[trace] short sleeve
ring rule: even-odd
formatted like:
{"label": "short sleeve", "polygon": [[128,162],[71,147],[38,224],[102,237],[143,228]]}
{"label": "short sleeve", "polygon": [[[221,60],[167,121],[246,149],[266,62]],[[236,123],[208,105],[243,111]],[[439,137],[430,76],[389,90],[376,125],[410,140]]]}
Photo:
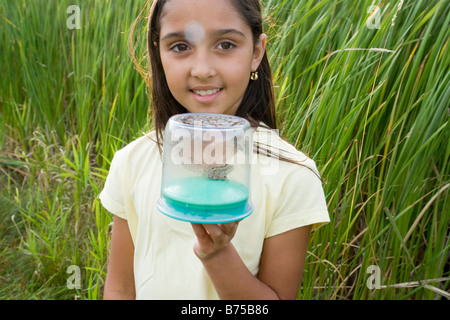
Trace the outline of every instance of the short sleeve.
{"label": "short sleeve", "polygon": [[297,168],[287,176],[282,186],[281,191],[277,198],[277,203],[266,237],[270,237],[302,226],[312,225],[312,230],[315,230],[330,221],[321,180],[318,175],[316,167],[313,161],[309,159],[307,166],[295,164]]}
{"label": "short sleeve", "polygon": [[117,151],[115,154],[111,163],[110,169],[103,189],[99,196],[102,204],[109,212],[120,217],[120,218],[127,219],[124,197],[123,188],[125,181],[124,172],[125,172],[123,164],[124,160],[121,151]]}

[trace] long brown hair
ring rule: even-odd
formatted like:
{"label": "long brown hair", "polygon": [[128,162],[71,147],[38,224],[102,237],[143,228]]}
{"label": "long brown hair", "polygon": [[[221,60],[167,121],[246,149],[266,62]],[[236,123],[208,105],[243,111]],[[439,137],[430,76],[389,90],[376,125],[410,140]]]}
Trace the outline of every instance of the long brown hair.
{"label": "long brown hair", "polygon": [[[156,134],[157,143],[161,152],[163,140],[163,132],[166,124],[171,116],[182,113],[186,113],[187,109],[180,104],[173,96],[169,89],[163,68],[159,51],[160,23],[161,14],[164,6],[169,0],[148,0],[147,5],[152,2],[148,21],[147,38],[147,51],[150,70],[144,70],[137,61],[131,49],[130,54],[138,70],[143,77],[151,93],[152,107],[152,119]],[[275,110],[275,100],[272,79],[272,74],[266,51],[257,70],[259,78],[255,81],[250,81],[239,106],[236,115],[247,119],[253,127],[263,126],[268,129],[277,129],[277,124]],[[230,0],[233,5],[250,27],[255,45],[263,31],[263,21],[259,0]],[[257,142],[254,149],[257,153],[289,162],[302,165],[299,161],[281,156],[278,152],[274,152],[270,146],[265,146]],[[129,48],[132,48],[132,34],[137,21],[142,16],[142,11],[132,26],[129,42]]]}

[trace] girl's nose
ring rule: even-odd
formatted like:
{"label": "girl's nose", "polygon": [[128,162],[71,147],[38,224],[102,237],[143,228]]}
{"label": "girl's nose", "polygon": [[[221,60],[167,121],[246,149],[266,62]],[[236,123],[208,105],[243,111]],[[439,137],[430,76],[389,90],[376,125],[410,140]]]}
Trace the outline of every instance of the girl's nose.
{"label": "girl's nose", "polygon": [[209,55],[205,53],[198,53],[194,58],[193,60],[193,64],[191,70],[191,76],[197,78],[201,80],[205,80],[216,75],[216,71],[213,63],[211,57],[207,56]]}

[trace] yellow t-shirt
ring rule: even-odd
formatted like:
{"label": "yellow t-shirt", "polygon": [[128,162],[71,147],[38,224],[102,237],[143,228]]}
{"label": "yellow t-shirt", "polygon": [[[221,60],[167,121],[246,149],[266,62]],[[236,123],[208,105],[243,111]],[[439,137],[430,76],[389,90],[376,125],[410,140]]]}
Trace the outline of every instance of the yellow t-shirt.
{"label": "yellow t-shirt", "polygon": [[[218,296],[203,266],[192,250],[195,236],[190,223],[173,219],[166,216],[157,209],[156,204],[160,196],[162,165],[162,161],[153,131],[146,136],[139,138],[117,152],[114,156],[104,188],[100,195],[101,202],[108,211],[127,220],[135,247],[134,262],[134,270],[136,294],[136,299],[218,299]],[[232,242],[243,261],[253,275],[257,275],[264,239],[306,225],[313,225],[313,230],[330,221],[320,179],[306,166],[317,172],[314,162],[282,139],[273,131],[259,127],[254,134],[254,140],[264,145],[269,144],[283,150],[282,155],[302,161],[303,166],[282,161],[262,155],[256,155],[251,167],[250,198],[255,210],[252,214],[240,222],[235,236]]]}

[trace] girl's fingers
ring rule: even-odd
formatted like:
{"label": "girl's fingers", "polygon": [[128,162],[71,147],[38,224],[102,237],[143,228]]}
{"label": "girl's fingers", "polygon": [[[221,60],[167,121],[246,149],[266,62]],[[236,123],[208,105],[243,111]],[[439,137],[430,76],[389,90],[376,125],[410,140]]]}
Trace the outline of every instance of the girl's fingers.
{"label": "girl's fingers", "polygon": [[191,223],[192,227],[197,238],[200,244],[206,245],[211,244],[214,246],[220,245],[227,241],[227,236],[219,225],[213,224],[199,224]]}
{"label": "girl's fingers", "polygon": [[222,237],[233,238],[237,230],[239,222],[229,222],[231,223],[219,224],[199,224],[191,223],[193,230],[197,237],[203,238],[209,235],[213,239],[217,239]]}
{"label": "girl's fingers", "polygon": [[203,239],[205,237],[209,235],[205,229],[202,224],[192,223],[191,224],[191,225],[195,234],[197,238]]}
{"label": "girl's fingers", "polygon": [[220,245],[225,242],[226,242],[228,237],[227,235],[221,227],[220,225],[214,224],[206,224],[202,226],[206,231],[215,245]]}
{"label": "girl's fingers", "polygon": [[231,238],[233,238],[237,230],[237,229],[239,222],[240,221],[234,221],[236,222],[232,222],[219,225],[225,234],[229,236]]}
{"label": "girl's fingers", "polygon": [[194,232],[196,236],[196,240],[194,244],[194,251],[197,256],[202,259],[206,259],[213,256],[223,249],[226,248],[235,234],[238,226],[238,222],[230,222],[232,223],[220,224],[199,224],[191,223]]}

